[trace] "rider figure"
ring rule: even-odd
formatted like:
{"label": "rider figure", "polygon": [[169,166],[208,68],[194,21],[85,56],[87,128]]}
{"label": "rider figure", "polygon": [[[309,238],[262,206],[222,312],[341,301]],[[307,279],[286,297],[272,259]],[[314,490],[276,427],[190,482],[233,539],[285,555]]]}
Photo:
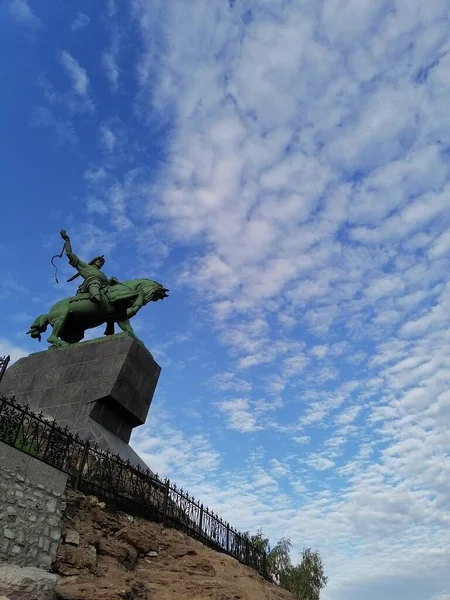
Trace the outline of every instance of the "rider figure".
{"label": "rider figure", "polygon": [[67,281],[71,281],[80,275],[84,280],[77,290],[76,295],[88,293],[91,301],[98,303],[103,300],[104,292],[109,285],[113,285],[119,281],[115,278],[109,279],[101,270],[105,262],[104,257],[102,256],[97,257],[87,263],[78,258],[72,251],[70,239],[65,230],[61,230],[60,233],[65,242],[65,248],[66,254],[69,260],[69,264],[77,270],[77,273]]}

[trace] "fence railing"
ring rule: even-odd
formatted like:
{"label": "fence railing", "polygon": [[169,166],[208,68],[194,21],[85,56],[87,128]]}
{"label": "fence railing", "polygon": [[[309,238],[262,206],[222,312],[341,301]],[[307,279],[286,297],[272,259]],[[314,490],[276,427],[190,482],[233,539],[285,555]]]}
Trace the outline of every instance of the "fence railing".
{"label": "fence railing", "polygon": [[95,493],[99,496],[110,500],[118,507],[132,514],[144,517],[184,531],[204,544],[233,557],[267,577],[266,554],[253,545],[246,536],[237,531],[211,511],[168,480],[163,480],[149,471],[135,466],[68,431],[60,427],[41,414],[37,415],[11,398],[0,397],[0,440],[67,474],[74,488],[87,493]]}
{"label": "fence railing", "polygon": [[7,367],[10,360],[10,355],[4,357],[0,357],[0,381],[1,381]]}

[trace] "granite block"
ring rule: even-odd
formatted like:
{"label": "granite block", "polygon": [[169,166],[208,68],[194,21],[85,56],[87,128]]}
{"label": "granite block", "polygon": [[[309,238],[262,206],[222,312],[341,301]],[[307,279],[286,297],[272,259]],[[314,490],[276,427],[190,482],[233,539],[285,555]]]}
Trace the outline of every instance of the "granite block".
{"label": "granite block", "polygon": [[146,349],[126,334],[120,334],[33,354],[16,362],[7,370],[0,384],[0,394],[14,396],[20,404],[28,404],[31,410],[43,413],[54,418],[56,423],[78,433],[86,439],[98,442],[101,446],[135,462],[135,453],[130,454],[128,443],[133,428],[145,423],[161,369]]}
{"label": "granite block", "polygon": [[34,387],[34,389],[47,389],[57,385],[62,371],[62,367],[53,367],[51,368],[47,368],[43,370],[39,373],[39,378]]}
{"label": "granite block", "polygon": [[83,370],[84,365],[81,363],[76,363],[74,364],[68,365],[64,368],[61,368],[59,371],[53,370],[59,374],[56,384],[60,386],[79,381]]}

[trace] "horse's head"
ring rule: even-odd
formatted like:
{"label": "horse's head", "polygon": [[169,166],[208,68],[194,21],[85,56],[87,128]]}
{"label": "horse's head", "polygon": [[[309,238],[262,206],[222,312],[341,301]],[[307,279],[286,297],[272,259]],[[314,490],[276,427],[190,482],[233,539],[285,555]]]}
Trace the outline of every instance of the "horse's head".
{"label": "horse's head", "polygon": [[144,293],[145,300],[145,304],[149,303],[147,302],[162,300],[169,296],[168,289],[163,287],[160,283],[147,279],[146,280],[142,280],[141,289]]}

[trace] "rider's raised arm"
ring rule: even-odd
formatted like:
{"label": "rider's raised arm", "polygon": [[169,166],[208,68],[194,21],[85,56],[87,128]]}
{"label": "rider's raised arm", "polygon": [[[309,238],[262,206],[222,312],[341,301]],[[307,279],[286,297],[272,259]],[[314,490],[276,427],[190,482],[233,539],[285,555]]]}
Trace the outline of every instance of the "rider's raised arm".
{"label": "rider's raised arm", "polygon": [[69,251],[66,246],[66,253],[67,257],[69,260],[69,264],[73,267],[77,269],[83,268],[88,266],[88,264],[81,260],[78,256],[73,253],[71,247]]}
{"label": "rider's raised arm", "polygon": [[65,243],[65,251],[70,265],[77,269],[80,267],[82,268],[87,266],[87,263],[79,259],[77,255],[73,253],[71,245],[70,239],[65,230],[61,230],[60,235],[64,239]]}

